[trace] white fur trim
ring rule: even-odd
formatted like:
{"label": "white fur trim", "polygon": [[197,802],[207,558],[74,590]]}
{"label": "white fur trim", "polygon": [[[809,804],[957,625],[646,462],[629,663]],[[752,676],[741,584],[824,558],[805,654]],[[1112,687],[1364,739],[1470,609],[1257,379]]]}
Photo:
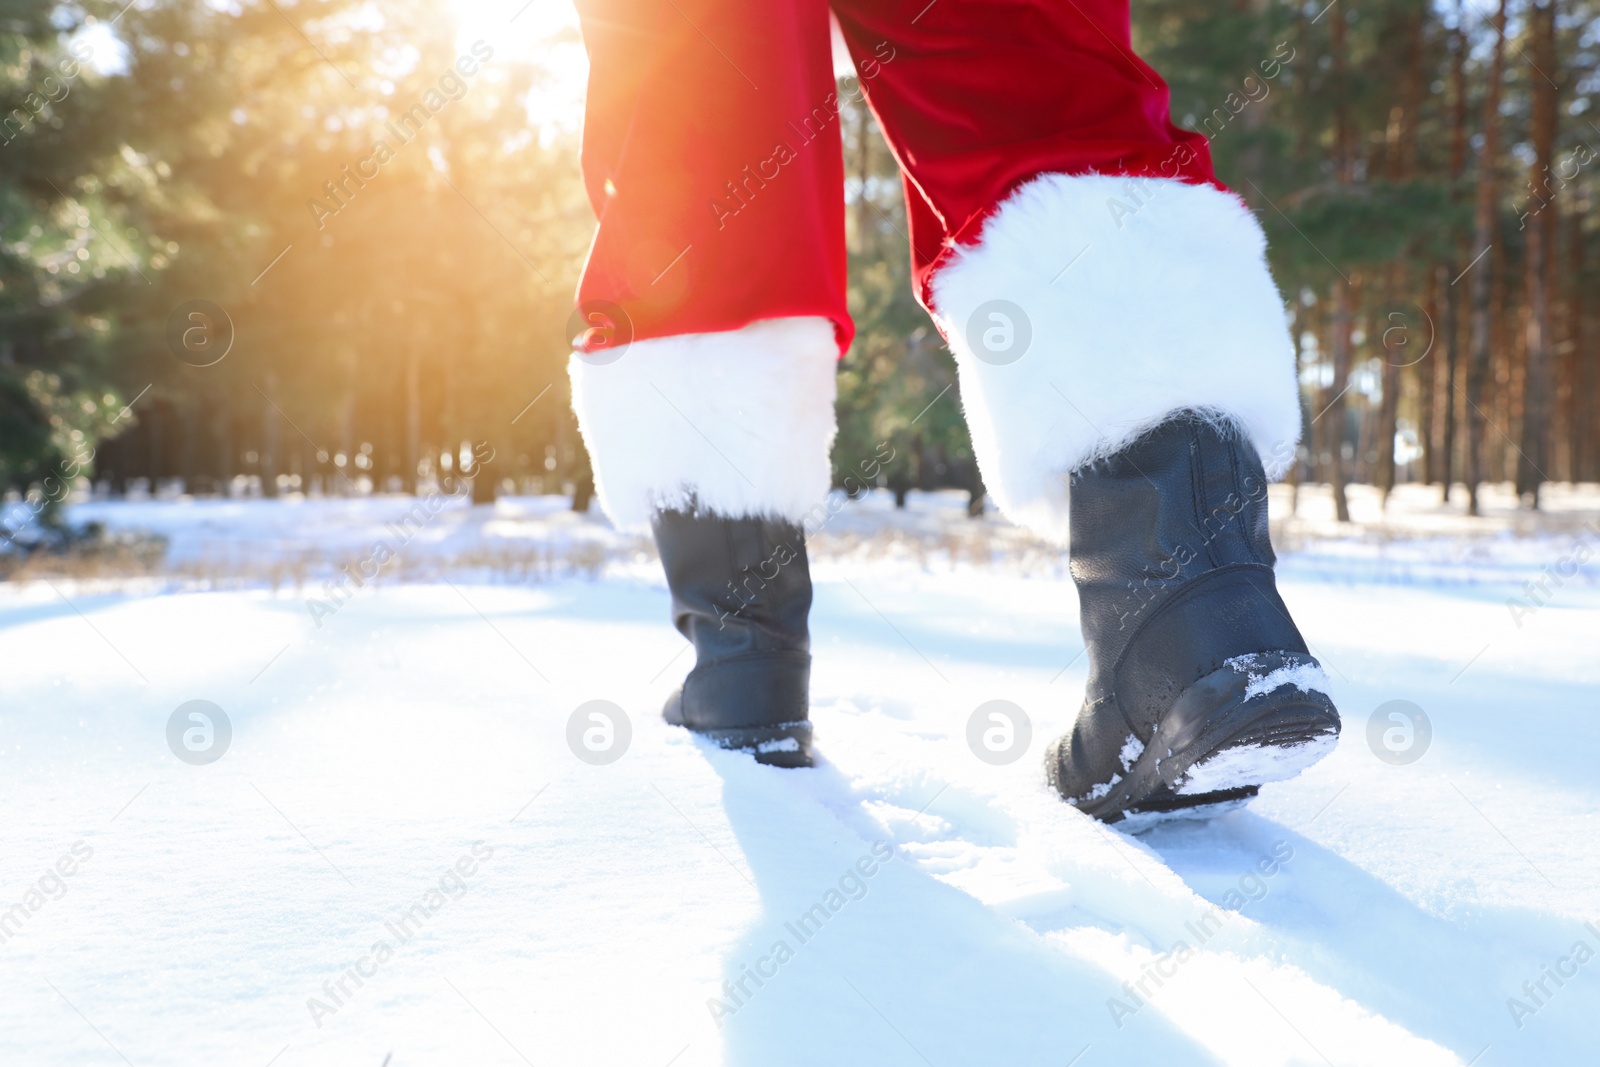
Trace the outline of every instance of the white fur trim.
{"label": "white fur trim", "polygon": [[797,520],[827,495],[831,482],[829,455],[835,431],[836,363],[838,351],[833,324],[821,316],[763,320],[735,331],[671,336],[632,342],[614,363],[594,364],[573,355],[569,363],[574,409],[592,461],[599,501],[616,526],[628,529],[647,529],[654,510],[695,506],[701,511],[731,517],[765,515]]}
{"label": "white fur trim", "polygon": [[[977,245],[959,248],[931,282],[936,316],[957,358],[962,396],[972,440],[988,488],[1007,517],[1064,543],[1067,539],[1068,472],[1097,457],[1114,452],[1176,410],[1192,408],[1236,424],[1248,433],[1274,479],[1288,469],[1300,431],[1298,387],[1284,305],[1265,262],[1265,236],[1242,200],[1214,188],[1164,179],[1046,174],[1021,187],[986,221]],[[1022,357],[1004,366],[976,358],[968,326],[993,299],[1020,306],[1031,327],[1031,342]]]}

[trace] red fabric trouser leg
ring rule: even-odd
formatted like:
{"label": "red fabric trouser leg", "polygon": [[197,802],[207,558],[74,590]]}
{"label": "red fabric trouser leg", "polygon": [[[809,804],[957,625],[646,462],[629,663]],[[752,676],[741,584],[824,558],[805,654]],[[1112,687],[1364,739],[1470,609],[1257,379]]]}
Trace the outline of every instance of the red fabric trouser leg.
{"label": "red fabric trouser leg", "polygon": [[1166,82],[1132,52],[1128,0],[1001,0],[982,4],[957,0],[834,0],[833,6],[870,103],[902,167],[911,232],[913,267],[919,297],[931,308],[929,281],[955,244],[975,241],[984,218],[1013,190],[1042,173],[1131,175],[1214,183],[1206,138],[1170,123]]}
{"label": "red fabric trouser leg", "polygon": [[[587,188],[600,223],[578,298],[613,301],[629,312],[635,338],[729,330],[763,318],[818,314],[836,322],[843,348],[851,332],[846,310],[839,126],[825,0],[589,0],[579,5],[591,68],[583,157]],[[971,241],[988,212],[1017,186],[1041,173],[1109,173],[1213,181],[1205,138],[1169,123],[1166,83],[1131,52],[1127,0],[933,0],[835,0],[833,6],[872,105],[904,170],[916,282],[926,305],[928,279],[952,241]]]}
{"label": "red fabric trouser leg", "polygon": [[834,322],[841,352],[852,336],[845,298],[843,171],[837,114],[819,123],[812,115],[835,98],[826,0],[579,0],[579,14],[591,65],[582,154],[586,188],[599,223],[579,291],[579,301],[604,300],[622,307],[637,339],[732,330],[762,319],[818,315]]}

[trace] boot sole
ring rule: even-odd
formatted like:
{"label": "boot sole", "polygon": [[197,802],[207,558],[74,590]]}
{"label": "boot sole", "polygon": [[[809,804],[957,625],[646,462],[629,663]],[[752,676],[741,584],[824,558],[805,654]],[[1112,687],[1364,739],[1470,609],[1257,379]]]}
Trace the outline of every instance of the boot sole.
{"label": "boot sole", "polygon": [[[1152,738],[1126,770],[1093,799],[1074,803],[1079,809],[1107,823],[1149,824],[1176,818],[1208,818],[1247,803],[1263,784],[1290,779],[1328,755],[1336,745],[1341,723],[1331,699],[1316,686],[1321,670],[1310,657],[1292,653],[1260,653],[1237,657],[1184,690],[1162,718]],[[1051,784],[1073,803],[1059,779],[1063,738],[1052,745],[1046,756]]]}
{"label": "boot sole", "polygon": [[780,768],[804,768],[813,766],[812,747],[812,725],[808,720],[766,726],[707,729],[690,729],[696,734],[707,739],[722,749],[747,753],[759,763]]}
{"label": "boot sole", "polygon": [[1259,794],[1259,786],[1250,785],[1209,794],[1179,797],[1159,794],[1139,804],[1138,808],[1123,813],[1119,820],[1114,821],[1120,831],[1131,834],[1138,834],[1162,825],[1187,822],[1203,822],[1244,807]]}

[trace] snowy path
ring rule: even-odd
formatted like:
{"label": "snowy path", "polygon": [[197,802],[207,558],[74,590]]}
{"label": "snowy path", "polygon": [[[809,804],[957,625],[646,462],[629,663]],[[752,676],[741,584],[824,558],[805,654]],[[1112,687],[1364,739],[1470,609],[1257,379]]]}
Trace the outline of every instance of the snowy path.
{"label": "snowy path", "polygon": [[[822,767],[779,773],[700,746],[653,714],[690,659],[666,621],[666,592],[643,568],[534,587],[450,583],[369,588],[315,629],[300,598],[257,591],[135,597],[36,584],[0,591],[0,1062],[8,1064],[382,1064],[714,1064],[1506,1064],[1562,1061],[1590,1045],[1600,965],[1573,948],[1600,949],[1600,859],[1596,855],[1600,591],[1574,583],[1516,628],[1498,586],[1397,587],[1298,579],[1289,559],[1284,594],[1332,675],[1347,727],[1336,755],[1210,826],[1126,837],[1079,817],[1045,792],[1038,753],[1071,722],[1084,678],[1071,583],[966,570],[928,574],[905,565],[819,564],[814,695]],[[973,708],[1000,697],[1028,710],[1034,739],[1019,762],[995,768],[975,759],[964,738]],[[1414,700],[1432,720],[1432,747],[1410,766],[1381,762],[1366,743],[1367,715],[1391,699]],[[167,716],[193,698],[225,708],[234,737],[220,762],[190,767],[167,750]],[[592,698],[626,708],[633,741],[617,763],[591,767],[567,747],[568,716]],[[820,903],[829,918],[793,926]],[[1535,1010],[1513,1020],[1509,996]]]}

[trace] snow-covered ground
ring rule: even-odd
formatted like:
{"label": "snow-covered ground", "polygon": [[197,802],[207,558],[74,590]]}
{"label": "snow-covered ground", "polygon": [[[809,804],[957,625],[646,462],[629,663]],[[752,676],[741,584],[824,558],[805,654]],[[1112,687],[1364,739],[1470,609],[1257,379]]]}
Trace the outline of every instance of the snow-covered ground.
{"label": "snow-covered ground", "polygon": [[[1043,745],[1070,726],[1085,681],[1074,592],[1058,556],[994,519],[968,523],[955,496],[918,498],[901,514],[878,498],[843,507],[817,540],[814,699],[820,766],[786,773],[705,748],[655,715],[690,662],[646,546],[546,499],[444,509],[398,545],[403,500],[77,504],[70,517],[165,534],[171,573],[117,581],[44,577],[0,585],[0,1064],[192,1065],[667,1064],[1517,1064],[1577,1061],[1590,1054],[1600,977],[1599,654],[1600,497],[1573,492],[1534,530],[1507,505],[1474,526],[1406,490],[1389,519],[1334,530],[1307,489],[1298,520],[1278,515],[1283,594],[1331,676],[1346,730],[1334,756],[1231,816],[1134,837],[1097,825],[1051,797],[1038,766]],[[991,699],[1023,708],[1032,738],[1015,762],[991,766],[968,748],[968,720]],[[169,747],[169,719],[195,699],[220,707],[232,731],[221,759],[193,766]],[[398,554],[347,599],[321,584],[344,563],[358,570],[381,539]],[[614,703],[612,762],[584,748],[581,704]],[[1387,708],[1369,742],[1369,719],[1388,701],[1411,701],[1428,720],[1407,751]]]}

